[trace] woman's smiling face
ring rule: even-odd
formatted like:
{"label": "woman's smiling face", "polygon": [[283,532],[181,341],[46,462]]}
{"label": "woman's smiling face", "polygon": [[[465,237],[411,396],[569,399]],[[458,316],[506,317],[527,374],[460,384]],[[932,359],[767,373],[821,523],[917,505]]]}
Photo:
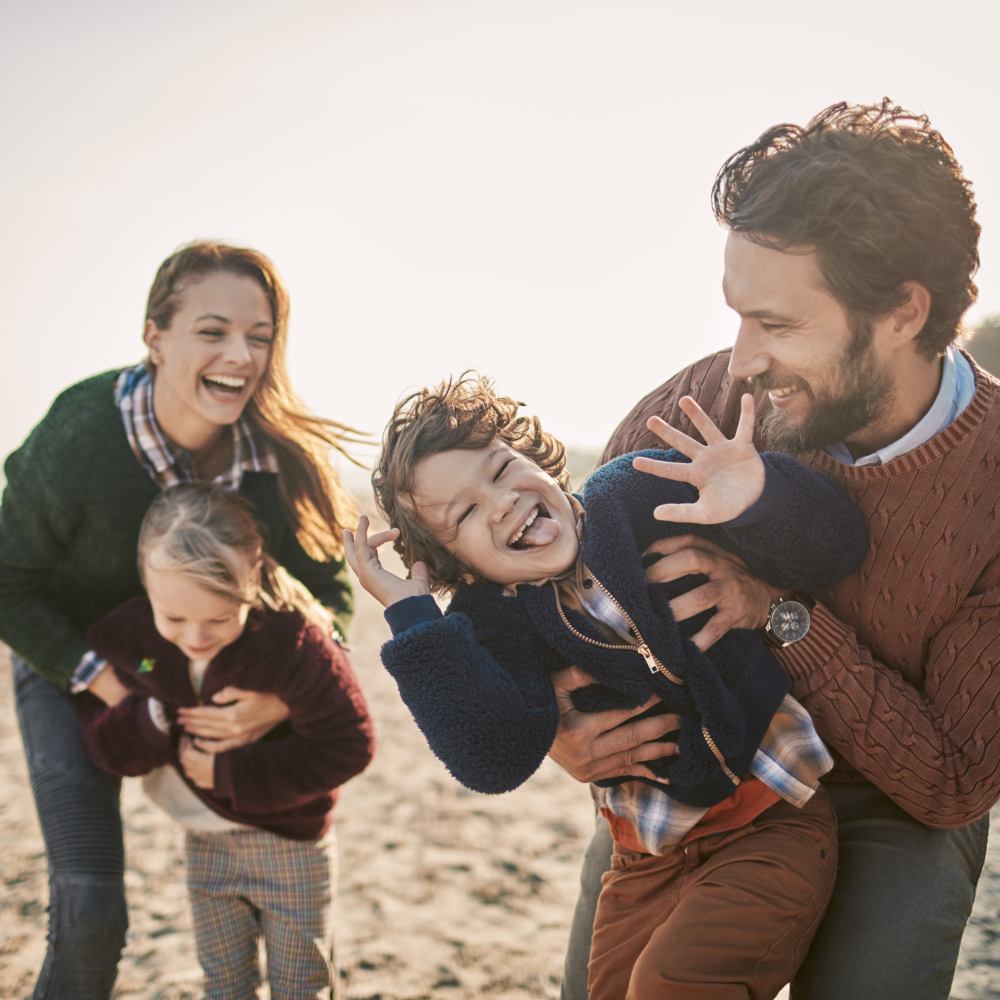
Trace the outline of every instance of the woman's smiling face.
{"label": "woman's smiling face", "polygon": [[476,576],[502,585],[537,582],[563,574],[574,565],[578,549],[577,518],[569,497],[556,482],[535,463],[499,440],[479,449],[451,449],[424,458],[415,466],[411,499],[415,513],[449,551]]}
{"label": "woman's smiling face", "polygon": [[191,282],[180,293],[180,303],[166,328],[160,329],[152,319],[147,322],[144,338],[155,366],[154,403],[155,416],[169,437],[185,447],[194,448],[240,418],[269,364],[274,328],[270,305],[262,287],[253,278],[219,270]]}

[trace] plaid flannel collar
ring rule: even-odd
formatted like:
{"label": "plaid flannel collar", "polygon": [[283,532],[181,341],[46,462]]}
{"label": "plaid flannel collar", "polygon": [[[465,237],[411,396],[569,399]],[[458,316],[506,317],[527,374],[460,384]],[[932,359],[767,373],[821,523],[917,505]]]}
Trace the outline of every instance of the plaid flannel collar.
{"label": "plaid flannel collar", "polygon": [[[197,475],[192,457],[189,452],[170,441],[163,432],[156,419],[153,406],[153,374],[144,362],[121,372],[115,384],[115,401],[121,412],[126,436],[136,458],[162,490],[179,483],[197,480]],[[271,443],[244,414],[231,428],[233,439],[233,455],[231,465],[212,481],[226,489],[237,490],[245,472],[278,472],[277,456]]]}

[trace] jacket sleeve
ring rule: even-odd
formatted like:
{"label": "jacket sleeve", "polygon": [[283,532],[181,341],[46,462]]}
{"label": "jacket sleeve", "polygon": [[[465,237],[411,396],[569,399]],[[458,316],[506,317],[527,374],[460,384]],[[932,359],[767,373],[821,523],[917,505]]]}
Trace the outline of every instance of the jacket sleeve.
{"label": "jacket sleeve", "polygon": [[821,735],[857,770],[918,821],[934,828],[963,827],[988,812],[1000,798],[1000,559],[994,559],[954,616],[935,633],[926,650],[924,685],[920,689],[910,684],[891,666],[878,660],[855,631],[821,603],[813,610],[810,632],[799,644],[773,651],[792,680],[792,692],[809,711]]}
{"label": "jacket sleeve", "polygon": [[746,562],[752,574],[778,587],[796,590],[821,590],[832,586],[858,569],[867,553],[868,530],[860,511],[846,493],[819,473],[811,471],[789,456],[778,453],[764,454],[765,484],[761,498],[738,518],[721,524],[697,525],[657,521],[653,516],[654,507],[665,502],[692,502],[698,498],[695,487],[636,470],[631,463],[636,454],[665,461],[680,462],[688,461],[676,451],[648,450],[617,458],[595,472],[585,487],[585,504],[591,510],[594,504],[616,505],[625,500],[638,546],[643,549],[657,537],[692,533],[711,540]]}
{"label": "jacket sleeve", "polygon": [[522,627],[502,621],[495,627],[477,627],[468,614],[453,610],[442,616],[431,598],[413,598],[399,604],[424,601],[424,614],[418,615],[381,648],[382,661],[397,683],[401,695],[433,752],[460,783],[477,792],[502,793],[518,787],[536,771],[553,744],[559,719],[558,707],[546,667],[545,648],[539,639]]}
{"label": "jacket sleeve", "polygon": [[229,800],[234,811],[250,814],[295,807],[329,792],[362,771],[371,761],[374,750],[374,728],[362,691],[344,649],[310,625],[305,631],[293,661],[283,672],[287,682],[275,691],[288,705],[290,735],[262,740],[215,756],[214,794]]}
{"label": "jacket sleeve", "polygon": [[150,697],[136,694],[131,695],[115,706],[104,705],[99,699],[86,692],[76,697],[83,742],[88,758],[97,766],[109,773],[121,776],[143,775],[172,761],[171,737],[156,726],[150,714]]}
{"label": "jacket sleeve", "polygon": [[0,638],[17,651],[38,673],[64,690],[88,647],[80,631],[48,594],[48,580],[67,550],[79,525],[80,509],[74,502],[75,491],[67,479],[76,467],[71,439],[73,424],[58,412],[58,401],[21,447],[9,456],[5,465],[6,483],[0,508]]}

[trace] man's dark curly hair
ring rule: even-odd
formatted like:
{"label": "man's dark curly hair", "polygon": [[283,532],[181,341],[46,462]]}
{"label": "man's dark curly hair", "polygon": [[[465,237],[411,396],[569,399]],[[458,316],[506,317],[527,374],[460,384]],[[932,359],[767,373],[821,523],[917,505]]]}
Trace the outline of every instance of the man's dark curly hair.
{"label": "man's dark curly hair", "polygon": [[885,97],[879,105],[834,104],[816,115],[805,128],[792,124],[775,125],[727,160],[716,177],[711,196],[716,220],[758,244],[782,250],[815,250],[826,286],[853,319],[873,320],[907,301],[906,281],[924,284],[931,296],[930,314],[915,343],[924,356],[934,359],[958,336],[962,316],[976,298],[977,288],[972,279],[979,265],[977,245],[980,232],[972,187],[950,147],[925,116],[912,114]]}
{"label": "man's dark curly hair", "polygon": [[401,531],[395,546],[408,569],[418,560],[427,564],[432,588],[440,592],[451,592],[471,573],[421,521],[413,502],[414,471],[420,460],[451,449],[481,449],[498,439],[534,462],[568,492],[570,488],[564,445],[542,429],[537,417],[517,416],[521,403],[510,397],[498,395],[491,380],[469,370],[457,377],[411,394],[398,403],[384,433],[382,450],[371,480],[377,504],[388,523]]}

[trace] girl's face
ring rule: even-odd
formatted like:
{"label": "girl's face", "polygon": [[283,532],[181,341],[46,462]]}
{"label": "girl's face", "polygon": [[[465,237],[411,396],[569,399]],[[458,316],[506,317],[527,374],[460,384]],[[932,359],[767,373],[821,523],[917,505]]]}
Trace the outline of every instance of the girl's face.
{"label": "girl's face", "polygon": [[147,322],[144,338],[155,366],[154,407],[157,419],[167,434],[180,445],[197,450],[218,433],[221,427],[237,422],[268,367],[275,330],[270,305],[262,287],[251,277],[219,271],[194,281],[181,293],[181,301],[167,328],[160,329],[152,319]]}
{"label": "girl's face", "polygon": [[146,558],[144,564],[144,579],[147,593],[153,612],[156,629],[162,637],[175,645],[191,660],[209,661],[243,634],[250,605],[232,600],[206,588],[192,576],[167,565],[155,548]]}

